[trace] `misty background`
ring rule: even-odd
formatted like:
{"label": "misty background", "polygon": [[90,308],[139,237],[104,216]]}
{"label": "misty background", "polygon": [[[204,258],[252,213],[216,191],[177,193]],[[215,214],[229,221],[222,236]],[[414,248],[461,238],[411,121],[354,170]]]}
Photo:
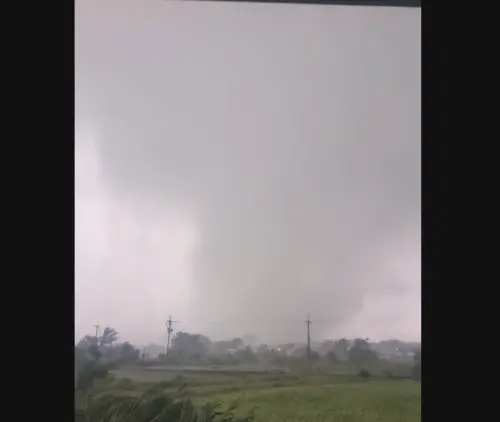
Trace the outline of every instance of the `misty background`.
{"label": "misty background", "polygon": [[112,0],[77,0],[75,16],[75,338],[91,333],[96,322],[117,328],[121,337],[136,343],[165,342],[165,319],[172,314],[176,330],[199,332],[216,339],[252,334],[262,341],[305,341],[305,318],[311,313],[313,339],[352,337],[420,339],[421,300],[420,295],[420,126],[420,9],[359,7]]}

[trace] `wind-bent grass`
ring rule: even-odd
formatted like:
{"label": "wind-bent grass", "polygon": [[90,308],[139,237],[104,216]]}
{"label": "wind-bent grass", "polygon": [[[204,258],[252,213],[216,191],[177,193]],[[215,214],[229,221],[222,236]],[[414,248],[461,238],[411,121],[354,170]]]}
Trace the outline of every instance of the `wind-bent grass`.
{"label": "wind-bent grass", "polygon": [[[255,422],[325,422],[329,421],[350,422],[420,422],[420,383],[411,380],[385,379],[379,377],[363,380],[356,376],[331,376],[295,377],[275,375],[263,376],[259,375],[245,376],[236,373],[234,377],[214,375],[213,380],[208,376],[181,376],[156,384],[135,382],[131,380],[111,379],[104,381],[91,392],[94,402],[85,404],[85,419],[80,418],[77,422],[134,422],[151,421],[160,422],[237,421],[248,420],[248,413],[254,409]],[[220,414],[220,409],[230,410],[225,416]],[[212,403],[220,403],[219,408]]]}
{"label": "wind-bent grass", "polygon": [[83,406],[76,411],[75,422],[213,422],[217,421],[232,422],[249,422],[253,420],[252,412],[248,412],[247,416],[235,417],[232,408],[219,411],[220,403],[206,403],[200,406],[195,406],[190,399],[176,399],[167,395],[160,390],[152,390],[137,397],[123,396],[118,396],[111,394],[88,398]]}

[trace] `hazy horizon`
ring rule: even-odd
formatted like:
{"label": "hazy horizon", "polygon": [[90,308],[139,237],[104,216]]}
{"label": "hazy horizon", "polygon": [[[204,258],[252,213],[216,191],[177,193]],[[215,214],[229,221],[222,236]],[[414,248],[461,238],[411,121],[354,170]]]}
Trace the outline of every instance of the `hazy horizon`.
{"label": "hazy horizon", "polygon": [[123,340],[141,344],[164,343],[166,318],[172,314],[176,330],[196,332],[218,339],[253,334],[264,342],[304,341],[306,316],[311,313],[313,342],[324,338],[359,337],[419,341],[421,329],[421,225],[420,221],[421,111],[420,9],[360,7],[110,0],[76,0],[75,13],[75,338],[92,333],[95,322],[115,328]]}

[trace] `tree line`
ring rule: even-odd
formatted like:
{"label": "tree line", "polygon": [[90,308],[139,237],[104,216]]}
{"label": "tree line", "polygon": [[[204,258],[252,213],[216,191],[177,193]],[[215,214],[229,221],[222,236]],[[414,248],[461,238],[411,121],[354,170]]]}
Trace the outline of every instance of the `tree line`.
{"label": "tree line", "polygon": [[[75,353],[80,355],[82,361],[90,359],[111,367],[134,364],[141,365],[164,363],[175,365],[208,365],[214,367],[229,365],[254,365],[291,370],[307,365],[322,368],[332,367],[341,362],[350,362],[357,365],[373,364],[380,360],[379,355],[373,350],[367,339],[359,338],[354,339],[326,340],[314,349],[308,350],[307,346],[294,343],[289,343],[278,346],[269,346],[265,344],[255,347],[245,344],[241,337],[222,341],[213,341],[205,335],[185,332],[179,332],[174,336],[167,356],[166,351],[150,359],[147,353],[141,351],[129,342],[119,342],[119,333],[113,328],[106,326],[100,336],[87,335],[78,342]],[[420,372],[420,351],[414,357],[414,371]]]}

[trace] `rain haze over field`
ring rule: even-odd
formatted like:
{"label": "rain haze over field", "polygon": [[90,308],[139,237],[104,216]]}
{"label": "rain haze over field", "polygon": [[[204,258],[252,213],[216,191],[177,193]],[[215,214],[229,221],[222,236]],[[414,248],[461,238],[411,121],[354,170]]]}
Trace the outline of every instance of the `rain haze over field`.
{"label": "rain haze over field", "polygon": [[420,125],[420,9],[413,9],[115,0],[78,0],[75,7],[76,125],[75,329],[77,339],[91,332],[97,320],[118,330],[122,338],[134,342],[162,342],[165,336],[165,320],[171,313],[179,330],[203,333],[214,339],[253,334],[263,341],[304,341],[306,315],[311,313],[313,339],[352,337],[420,339]]}

